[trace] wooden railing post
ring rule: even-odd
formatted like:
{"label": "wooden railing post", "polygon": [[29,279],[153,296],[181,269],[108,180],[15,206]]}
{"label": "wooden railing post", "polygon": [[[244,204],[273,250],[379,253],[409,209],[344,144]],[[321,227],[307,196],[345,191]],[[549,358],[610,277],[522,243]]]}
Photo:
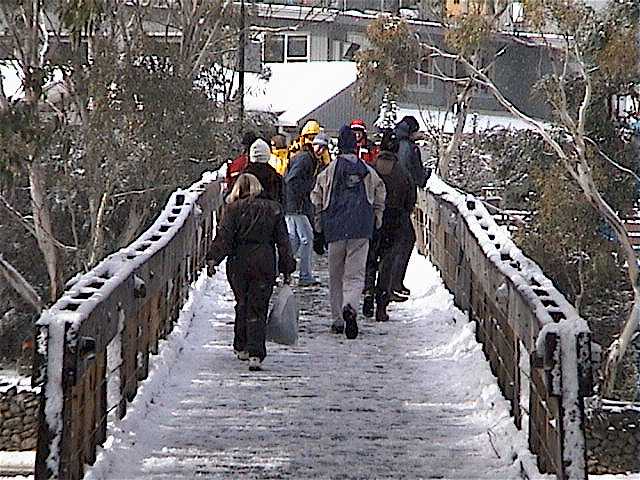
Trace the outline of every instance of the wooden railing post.
{"label": "wooden railing post", "polygon": [[[449,187],[436,178],[431,180],[427,189],[418,193],[416,220],[418,230],[425,229],[425,233],[418,235],[418,251],[425,252],[439,270],[446,287],[454,294],[456,307],[469,311],[471,320],[477,323],[476,334],[504,396],[510,401],[515,425],[520,429],[524,418],[528,416],[530,449],[538,458],[538,466],[543,473],[554,472],[560,480],[581,480],[587,477],[583,397],[591,394],[591,376],[590,333],[586,324],[535,264],[524,256],[486,210],[482,203]],[[521,391],[528,385],[529,407],[521,408]],[[530,359],[525,371],[521,371],[520,359]],[[539,358],[536,343],[543,346],[544,355]]]}
{"label": "wooden railing post", "polygon": [[153,226],[131,245],[107,258],[78,280],[38,321],[36,366],[33,383],[41,387],[39,419],[40,424],[35,473],[36,480],[53,479],[75,480],[83,477],[84,466],[95,462],[97,446],[106,440],[107,415],[114,409],[120,419],[125,415],[128,403],[134,399],[140,382],[148,376],[149,355],[158,353],[158,340],[169,334],[189,293],[189,288],[203,264],[207,245],[213,235],[213,219],[221,204],[221,181],[202,180],[186,191],[173,194],[169,202]]}

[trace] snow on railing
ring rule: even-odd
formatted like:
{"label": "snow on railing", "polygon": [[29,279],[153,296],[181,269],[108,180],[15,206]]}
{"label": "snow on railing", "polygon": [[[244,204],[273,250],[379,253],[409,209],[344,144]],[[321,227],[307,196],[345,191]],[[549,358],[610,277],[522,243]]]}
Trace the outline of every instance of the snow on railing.
{"label": "snow on railing", "polygon": [[95,459],[96,445],[105,441],[107,413],[117,408],[120,418],[126,413],[126,405],[135,395],[138,381],[147,376],[149,352],[157,353],[157,342],[169,333],[188,292],[188,287],[203,263],[207,245],[214,229],[217,210],[222,205],[221,184],[216,173],[206,173],[201,180],[185,190],[175,191],[153,225],[129,246],[107,257],[86,274],[74,278],[60,299],[41,315],[37,323],[38,330],[34,384],[43,386],[41,391],[40,428],[36,461],[36,479],[51,478],[82,479],[84,463],[92,464]]}
{"label": "snow on railing", "polygon": [[[514,418],[518,428],[524,418],[532,451],[537,454],[540,470],[555,472],[558,478],[586,478],[583,396],[591,394],[592,379],[590,345],[590,331],[587,324],[535,263],[524,255],[511,239],[506,228],[498,226],[481,201],[469,195],[462,194],[432,175],[425,190],[419,192],[417,226],[420,250],[428,254],[440,269],[446,285],[454,293],[457,306],[469,311],[471,318],[478,323],[478,335],[504,394],[511,401]],[[529,353],[530,365],[524,365],[521,349]],[[529,398],[528,406],[521,401]]]}

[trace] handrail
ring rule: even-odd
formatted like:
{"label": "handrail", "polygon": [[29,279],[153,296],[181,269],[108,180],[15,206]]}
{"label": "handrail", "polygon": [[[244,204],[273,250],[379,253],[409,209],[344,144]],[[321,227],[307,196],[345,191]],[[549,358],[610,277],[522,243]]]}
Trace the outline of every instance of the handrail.
{"label": "handrail", "polygon": [[414,220],[418,238],[418,247],[440,270],[444,283],[453,294],[458,307],[469,312],[470,319],[477,323],[477,336],[504,395],[511,403],[511,413],[517,427],[527,429],[530,450],[537,455],[539,468],[543,473],[554,472],[559,479],[587,479],[583,397],[592,394],[590,331],[586,323],[535,263],[523,255],[503,227],[498,226],[481,201],[452,189],[435,176],[430,179],[426,189],[419,191],[417,210]]}
{"label": "handrail", "polygon": [[50,309],[44,312],[37,323],[37,344],[33,383],[42,386],[39,416],[39,429],[35,476],[37,480],[55,478],[74,480],[82,478],[85,464],[93,464],[96,457],[96,447],[105,441],[107,418],[112,412],[122,418],[136,394],[138,383],[148,375],[149,353],[158,354],[158,342],[170,333],[188,294],[189,286],[195,279],[203,264],[207,246],[213,236],[218,210],[222,204],[222,183],[215,174],[208,173],[190,188],[174,192],[155,223],[129,246],[109,256],[75,282]]}

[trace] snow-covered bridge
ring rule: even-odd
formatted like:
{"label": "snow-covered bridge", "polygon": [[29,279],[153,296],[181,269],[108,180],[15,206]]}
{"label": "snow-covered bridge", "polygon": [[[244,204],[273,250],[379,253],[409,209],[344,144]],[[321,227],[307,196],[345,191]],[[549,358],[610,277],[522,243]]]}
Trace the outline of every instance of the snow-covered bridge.
{"label": "snow-covered bridge", "polygon": [[[431,260],[415,252],[407,275],[412,299],[391,309],[391,323],[361,322],[361,335],[351,342],[329,333],[330,319],[326,287],[299,289],[301,312],[301,343],[294,348],[272,346],[263,372],[250,372],[231,353],[233,300],[222,271],[214,279],[199,274],[206,246],[215,231],[215,221],[220,202],[220,183],[212,176],[184,191],[175,193],[155,225],[130,247],[111,256],[78,281],[41,319],[38,339],[43,397],[35,478],[93,479],[282,478],[420,478],[503,479],[541,476],[541,471],[555,473],[558,478],[586,478],[582,398],[590,389],[589,330],[533,263],[523,257],[478,201],[457,194],[435,178],[420,198],[416,220],[420,248]],[[327,285],[326,271],[320,259],[321,277]]]}
{"label": "snow-covered bridge", "polygon": [[233,335],[233,297],[222,272],[213,279],[200,279],[167,347],[174,358],[154,369],[93,469],[90,479],[181,479],[206,478],[287,479],[328,478],[361,479],[406,478],[512,479],[520,478],[520,459],[534,466],[526,449],[526,437],[518,434],[509,415],[509,405],[501,396],[473,333],[473,325],[455,308],[436,271],[424,258],[414,257],[409,274],[413,299],[391,311],[391,323],[362,322],[358,341],[348,341],[329,333],[330,321],[327,288],[299,290],[302,306],[300,346],[292,348],[271,347],[263,372],[248,372],[246,364],[236,360],[229,346]]}

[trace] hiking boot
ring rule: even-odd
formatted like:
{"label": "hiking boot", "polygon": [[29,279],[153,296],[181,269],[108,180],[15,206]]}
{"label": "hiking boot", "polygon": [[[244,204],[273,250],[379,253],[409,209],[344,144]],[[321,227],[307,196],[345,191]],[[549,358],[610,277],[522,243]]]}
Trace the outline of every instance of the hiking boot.
{"label": "hiking boot", "polygon": [[246,351],[233,350],[237,358],[242,361],[246,361],[249,360],[249,353]]}
{"label": "hiking boot", "polygon": [[261,369],[261,360],[257,357],[249,357],[248,362],[249,360],[249,370],[252,371],[260,371]]}
{"label": "hiking boot", "polygon": [[332,324],[330,328],[330,332],[334,334],[340,334],[344,333],[344,326],[341,325],[339,326]]}
{"label": "hiking boot", "polygon": [[343,318],[345,322],[345,333],[347,339],[355,339],[358,334],[358,327],[356,319],[357,317],[357,313],[354,308],[350,305],[346,305],[343,309]]}
{"label": "hiking boot", "polygon": [[410,290],[406,287],[403,284],[399,289],[395,290],[395,291],[401,295],[406,296],[410,296]]}
{"label": "hiking boot", "polygon": [[386,310],[389,302],[389,294],[386,292],[381,292],[376,295],[376,309],[375,316],[377,322],[387,322],[389,319],[389,317]]}
{"label": "hiking boot", "polygon": [[366,294],[364,298],[363,305],[363,313],[364,317],[368,318],[372,318],[374,315],[374,296],[371,294]]}
{"label": "hiking boot", "polygon": [[404,296],[401,295],[394,291],[389,297],[389,302],[404,302],[408,300],[408,297]]}

